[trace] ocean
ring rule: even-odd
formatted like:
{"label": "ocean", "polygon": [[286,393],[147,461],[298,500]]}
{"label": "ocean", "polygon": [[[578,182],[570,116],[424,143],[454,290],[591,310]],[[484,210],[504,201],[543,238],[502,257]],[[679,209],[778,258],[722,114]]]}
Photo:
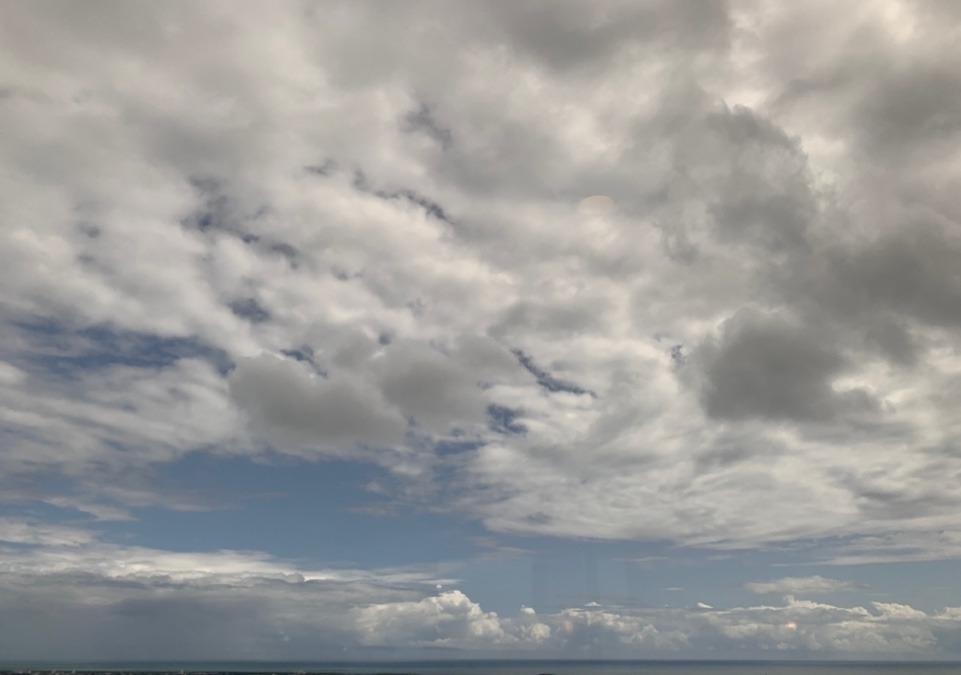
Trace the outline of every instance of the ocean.
{"label": "ocean", "polygon": [[511,675],[830,675],[867,675],[871,673],[886,675],[961,675],[961,662],[861,662],[657,661],[606,661],[407,661],[401,662],[255,663],[165,663],[57,664],[2,664],[0,674],[47,673],[87,675],[98,673],[111,674],[158,675],[162,673],[217,675]]}

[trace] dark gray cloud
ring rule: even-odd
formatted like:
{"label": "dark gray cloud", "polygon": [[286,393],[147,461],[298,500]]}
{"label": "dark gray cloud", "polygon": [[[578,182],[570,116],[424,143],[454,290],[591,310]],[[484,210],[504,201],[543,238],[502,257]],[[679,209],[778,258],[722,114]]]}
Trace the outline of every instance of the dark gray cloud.
{"label": "dark gray cloud", "polygon": [[230,377],[230,394],[256,423],[263,426],[268,435],[276,436],[280,442],[307,445],[319,442],[323,448],[343,444],[349,448],[355,445],[388,445],[401,439],[406,427],[405,421],[396,409],[386,407],[380,392],[366,383],[343,377],[326,378],[310,372],[299,362],[265,356],[240,361]]}
{"label": "dark gray cloud", "polygon": [[955,326],[961,321],[961,277],[957,272],[961,264],[961,245],[956,236],[922,222],[907,219],[899,224],[898,231],[858,250],[839,255],[833,262],[835,278],[830,286],[833,297],[824,299],[837,305],[839,310],[848,313],[874,310],[909,317],[929,324]]}
{"label": "dark gray cloud", "polygon": [[697,349],[697,358],[704,374],[699,393],[707,414],[715,418],[738,419],[755,417],[783,420],[805,421],[828,420],[849,412],[869,412],[877,409],[877,403],[865,389],[838,391],[832,385],[833,379],[843,371],[847,361],[834,344],[824,342],[824,335],[813,326],[801,326],[779,317],[768,317],[744,310],[725,322],[719,339],[707,342]]}
{"label": "dark gray cloud", "polygon": [[700,51],[723,51],[728,45],[731,20],[725,3],[713,3],[707,6],[685,0],[681,2],[611,3],[604,6],[582,6],[572,3],[557,6],[541,2],[504,6],[494,4],[487,7],[496,26],[505,33],[511,46],[522,55],[529,56],[550,69],[563,72],[581,69],[592,71],[611,65],[611,60],[619,51],[631,48],[676,50],[688,57]]}
{"label": "dark gray cloud", "polygon": [[957,71],[958,62],[939,59],[928,63],[915,63],[884,74],[866,96],[855,113],[863,125],[863,136],[867,151],[873,156],[892,163],[902,161],[918,151],[941,152],[938,146],[956,137],[961,130],[961,77]]}

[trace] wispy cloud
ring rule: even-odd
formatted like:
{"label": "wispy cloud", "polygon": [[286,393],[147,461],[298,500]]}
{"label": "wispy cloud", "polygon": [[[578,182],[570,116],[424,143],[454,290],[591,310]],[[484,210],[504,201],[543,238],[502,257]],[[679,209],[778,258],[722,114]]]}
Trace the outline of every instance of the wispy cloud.
{"label": "wispy cloud", "polygon": [[780,595],[785,596],[804,595],[822,595],[865,588],[864,585],[848,581],[826,578],[819,575],[804,577],[786,577],[765,581],[756,581],[745,584],[745,588],[753,593],[761,595]]}

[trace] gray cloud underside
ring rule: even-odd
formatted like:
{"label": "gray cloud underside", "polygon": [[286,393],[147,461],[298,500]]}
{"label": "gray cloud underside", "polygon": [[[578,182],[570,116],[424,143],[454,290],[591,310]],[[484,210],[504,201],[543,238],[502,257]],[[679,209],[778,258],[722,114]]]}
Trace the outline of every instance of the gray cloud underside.
{"label": "gray cloud underside", "polygon": [[[0,186],[0,315],[6,328],[0,363],[3,471],[11,496],[67,503],[108,518],[159,498],[145,485],[94,493],[106,471],[134,473],[199,450],[250,456],[271,449],[309,460],[335,456],[375,462],[423,495],[440,469],[453,478],[442,500],[498,531],[735,547],[804,538],[865,536],[836,559],[956,556],[961,498],[961,358],[961,202],[957,199],[961,55],[947,3],[849,5],[663,2],[576,5],[415,3],[402,10],[359,3],[97,5],[8,3],[3,7],[0,128],[6,129]],[[69,475],[75,496],[46,494],[38,473]],[[613,211],[578,213],[577,202],[594,193],[612,197]],[[453,440],[475,449],[450,457],[437,450]],[[896,531],[910,544],[874,545]]]}

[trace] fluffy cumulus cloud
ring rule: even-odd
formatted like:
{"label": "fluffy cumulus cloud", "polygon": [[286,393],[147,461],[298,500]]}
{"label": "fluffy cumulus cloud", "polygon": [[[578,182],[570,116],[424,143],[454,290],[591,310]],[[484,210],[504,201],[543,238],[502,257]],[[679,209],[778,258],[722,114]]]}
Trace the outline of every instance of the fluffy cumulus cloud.
{"label": "fluffy cumulus cloud", "polygon": [[[961,474],[961,244],[957,149],[961,136],[961,50],[951,3],[772,3],[758,2],[444,3],[427,0],[393,8],[373,3],[6,3],[1,11],[0,125],[6,132],[0,167],[0,383],[0,488],[12,499],[73,506],[102,518],[129,517],[129,508],[163,502],[141,475],[200,451],[233,456],[286,455],[297,461],[352,459],[377,465],[404,494],[475,519],[491,531],[733,548],[830,537],[834,562],[958,557]],[[355,620],[397,636],[402,613],[422,619],[402,637],[419,644],[542,639],[603,633],[666,648],[683,640],[659,624],[587,611],[540,623],[506,625],[458,594],[357,611]],[[884,610],[791,607],[743,610],[769,645],[868,645],[903,620]],[[702,627],[730,640],[750,630],[718,610]],[[924,645],[941,618],[926,616],[897,639]],[[857,617],[807,627],[803,614]],[[51,529],[30,535],[37,540],[67,536]]]}
{"label": "fluffy cumulus cloud", "polygon": [[842,607],[788,597],[783,605],[716,608],[701,603],[689,609],[631,609],[620,607],[605,608],[595,603],[544,615],[525,608],[512,618],[484,612],[459,591],[453,591],[419,601],[380,604],[362,609],[358,625],[363,635],[379,644],[428,645],[457,645],[467,649],[523,649],[529,653],[542,653],[548,648],[570,655],[643,656],[734,656],[748,654],[823,656],[935,655],[946,656],[954,652],[961,627],[956,607],[928,613],[900,604],[874,602],[868,607]]}
{"label": "fluffy cumulus cloud", "polygon": [[[181,553],[105,543],[88,532],[37,528],[37,534],[23,535],[25,523],[6,522],[0,528],[0,599],[5,609],[0,619],[0,647],[8,658],[28,658],[41,647],[47,658],[306,658],[355,656],[376,647],[384,654],[420,655],[439,648],[464,653],[632,657],[732,657],[757,654],[807,656],[952,656],[961,644],[961,607],[925,612],[903,604],[874,602],[867,606],[840,606],[788,597],[780,604],[722,608],[699,603],[689,608],[634,608],[593,603],[544,613],[525,606],[503,616],[484,608],[456,588],[456,580],[415,568],[361,570],[346,568],[306,569],[271,556],[240,551]],[[844,582],[817,577],[759,583],[756,592],[778,592],[789,589],[806,595],[844,589]]]}
{"label": "fluffy cumulus cloud", "polygon": [[357,610],[357,620],[365,640],[371,644],[415,645],[478,647],[516,642],[516,638],[508,635],[496,613],[487,613],[460,591],[454,590],[416,601],[373,604]]}

